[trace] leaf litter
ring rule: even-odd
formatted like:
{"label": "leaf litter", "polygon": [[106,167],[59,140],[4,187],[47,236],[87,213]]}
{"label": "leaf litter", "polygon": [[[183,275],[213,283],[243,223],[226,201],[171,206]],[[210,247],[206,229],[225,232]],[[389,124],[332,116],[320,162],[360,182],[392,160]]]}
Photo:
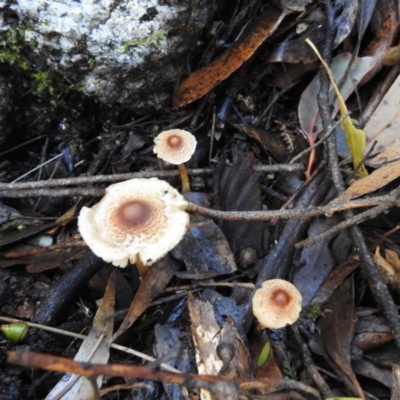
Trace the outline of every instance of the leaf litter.
{"label": "leaf litter", "polygon": [[[338,197],[334,191],[322,147],[313,148],[313,164],[302,163],[308,172],[280,171],[279,166],[311,148],[297,145],[304,133],[310,146],[323,144],[317,97],[321,90],[314,55],[304,40],[309,37],[324,49],[328,22],[325,5],[312,1],[292,2],[288,0],[271,9],[267,2],[233,2],[221,16],[220,27],[208,48],[201,68],[192,63],[193,70],[175,91],[173,106],[180,111],[165,109],[163,115],[148,114],[143,122],[124,111],[104,111],[104,120],[93,116],[98,125],[87,133],[87,143],[71,134],[71,156],[80,162],[67,168],[72,177],[57,196],[47,188],[40,190],[40,202],[34,184],[23,193],[7,184],[17,178],[7,159],[0,164],[2,205],[0,306],[3,313],[49,325],[62,326],[76,332],[86,329],[90,332],[82,347],[36,330],[29,332],[24,345],[4,343],[6,350],[19,350],[8,357],[22,365],[90,377],[77,379],[63,398],[76,399],[93,395],[93,382],[102,374],[105,398],[180,398],[234,399],[251,395],[291,399],[316,399],[354,396],[365,399],[367,390],[376,398],[396,398],[398,375],[389,369],[400,362],[396,316],[387,315],[362,272],[363,259],[356,256],[348,233],[339,231],[301,251],[295,249],[295,243],[336,228],[345,216],[340,211],[310,220],[308,210],[326,203],[345,208],[354,199],[396,191],[399,176],[396,114],[399,105],[396,96],[397,79],[364,129],[370,146],[364,151],[362,141],[349,141],[354,166],[343,160],[340,173],[349,178],[348,189]],[[166,256],[150,267],[149,273],[141,280],[134,265],[118,271],[117,286],[104,287],[112,268],[87,250],[76,232],[75,214],[83,203],[93,205],[93,195],[103,192],[73,180],[82,174],[112,174],[144,171],[157,176],[170,166],[158,164],[152,153],[152,137],[167,126],[194,130],[200,145],[188,166],[194,192],[186,197],[197,204],[232,213],[225,219],[193,214],[184,239]],[[380,65],[398,30],[398,15],[395,1],[369,2],[335,2],[334,23],[336,29],[330,68],[342,95],[331,93],[327,105],[332,107],[332,125],[340,107],[347,135],[361,134],[354,121],[386,73]],[[252,290],[266,280],[279,277],[294,282],[303,295],[304,311],[296,326],[276,331],[264,330],[255,324],[251,309]],[[373,214],[361,227],[370,253],[372,249],[384,283],[396,297],[398,293],[398,214],[388,206],[389,217]],[[43,374],[35,368],[32,380],[19,374],[19,366],[6,364],[8,369],[0,372],[0,382],[7,382],[9,368],[18,377],[9,398],[49,397],[54,399],[66,390],[64,378],[58,385],[53,377],[40,387],[34,383]],[[305,219],[273,222],[231,220],[236,212],[302,209]],[[143,361],[109,350],[116,340],[156,358],[139,368]],[[50,173],[44,172],[41,180],[64,177],[61,164]],[[358,180],[356,168],[364,161],[369,175]],[[47,248],[33,241],[44,235],[54,243]],[[274,83],[284,78],[291,82],[285,91]],[[50,139],[50,150],[57,154],[60,143]],[[162,367],[167,364],[184,374],[170,374]],[[210,157],[208,135],[217,138]],[[126,151],[133,137],[146,138]],[[279,167],[275,172],[258,172],[268,165]],[[223,121],[217,118],[222,103],[226,105]],[[16,169],[25,174],[25,163],[16,161]],[[315,366],[330,370],[318,378]],[[32,148],[40,155],[47,150],[37,145]],[[297,76],[291,71],[289,63],[296,63]],[[178,180],[168,177],[169,183],[178,188]],[[365,377],[383,386],[366,384]],[[39,354],[21,350],[26,345]],[[98,126],[106,137],[98,139]],[[128,301],[121,300],[122,292],[127,293]],[[104,297],[100,306],[95,305],[99,297]],[[70,361],[74,356],[85,364]],[[329,389],[321,387],[321,378]]]}

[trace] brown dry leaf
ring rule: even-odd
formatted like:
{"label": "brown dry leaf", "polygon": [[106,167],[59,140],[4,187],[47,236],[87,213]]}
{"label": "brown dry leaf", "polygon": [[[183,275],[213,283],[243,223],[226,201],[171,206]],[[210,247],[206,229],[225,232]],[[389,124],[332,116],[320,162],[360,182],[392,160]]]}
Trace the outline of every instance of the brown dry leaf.
{"label": "brown dry leaf", "polygon": [[342,283],[347,276],[352,273],[355,269],[359,267],[360,263],[358,256],[354,256],[336,266],[328,277],[321,286],[312,301],[313,302],[322,304],[326,302],[330,298],[332,294]]}
{"label": "brown dry leaf", "polygon": [[377,247],[374,254],[374,260],[383,272],[385,276],[389,277],[389,279],[395,277],[396,275],[396,271],[392,264],[389,262],[381,255],[379,246],[377,246]]}
{"label": "brown dry leaf", "polygon": [[382,60],[383,64],[387,66],[392,66],[400,63],[400,44],[398,45],[390,48],[385,54]]}
{"label": "brown dry leaf", "polygon": [[388,147],[371,159],[367,163],[369,166],[377,168],[382,166],[382,165],[392,161],[395,161],[400,159],[400,139],[397,139]]}
{"label": "brown dry leaf", "polygon": [[176,271],[180,268],[180,264],[167,255],[153,264],[150,268],[146,276],[142,281],[140,286],[131,304],[127,314],[119,329],[113,336],[113,341],[127,330],[147,308],[151,301],[162,292]]}
{"label": "brown dry leaf", "polygon": [[79,259],[87,250],[86,248],[72,248],[70,249],[65,249],[62,251],[53,251],[46,253],[42,254],[38,254],[14,260],[16,263],[23,264],[28,264],[25,270],[29,273],[38,273],[46,270],[53,269],[68,261],[73,260]]}
{"label": "brown dry leaf", "polygon": [[218,84],[227,78],[252,56],[257,49],[277,28],[287,14],[274,8],[268,10],[263,16],[261,22],[242,40],[236,43],[213,62],[207,66],[194,72],[185,80],[181,83],[174,93],[173,100],[173,108],[181,107],[194,101],[203,96]]}
{"label": "brown dry leaf", "polygon": [[330,204],[335,204],[347,201],[375,191],[391,182],[399,177],[400,177],[400,160],[392,163],[387,164],[376,170],[369,175],[365,177],[358,180],[344,192]]}
{"label": "brown dry leaf", "polygon": [[397,34],[399,25],[399,17],[397,11],[398,5],[396,0],[384,0],[376,2],[376,6],[372,15],[370,26],[372,29],[376,29],[372,40],[361,55],[364,56],[373,56],[377,61],[375,68],[372,69],[363,82],[364,83],[374,76],[381,67],[382,66],[381,61],[387,51],[393,43],[393,41]]}
{"label": "brown dry leaf", "polygon": [[[393,383],[390,400],[396,400],[400,398],[400,367],[399,365],[395,365],[392,369]],[[400,7],[400,2],[399,4],[399,9]]]}
{"label": "brown dry leaf", "polygon": [[[400,75],[399,75],[365,126],[364,130],[367,140],[367,146],[364,152],[364,155],[370,154],[373,155],[385,149],[393,143],[398,137],[400,129]],[[372,147],[375,141],[377,142],[371,154],[370,152]]]}
{"label": "brown dry leaf", "polygon": [[325,317],[320,319],[319,326],[323,342],[329,356],[335,364],[339,367],[343,374],[344,381],[347,387],[351,387],[356,391],[358,396],[364,398],[362,390],[352,369],[351,365],[350,348],[354,333],[356,318],[354,302],[354,290],[353,275],[344,281],[337,289],[325,305],[326,309],[332,310]]}
{"label": "brown dry leaf", "polygon": [[65,226],[74,216],[76,211],[77,205],[76,203],[61,216],[56,220],[56,222],[58,225]]}
{"label": "brown dry leaf", "polygon": [[391,388],[392,386],[392,378],[391,371],[370,361],[363,358],[364,359],[355,360],[351,363],[356,374],[360,376],[363,376],[378,382],[386,387]]}
{"label": "brown dry leaf", "polygon": [[374,259],[377,264],[380,268],[383,273],[386,283],[400,287],[400,261],[397,254],[393,251],[388,249],[385,250],[385,257],[381,256],[379,245],[377,247],[374,254]]}
{"label": "brown dry leaf", "polygon": [[388,249],[386,249],[385,252],[385,257],[393,266],[396,270],[400,272],[400,260],[399,256],[396,251]]}

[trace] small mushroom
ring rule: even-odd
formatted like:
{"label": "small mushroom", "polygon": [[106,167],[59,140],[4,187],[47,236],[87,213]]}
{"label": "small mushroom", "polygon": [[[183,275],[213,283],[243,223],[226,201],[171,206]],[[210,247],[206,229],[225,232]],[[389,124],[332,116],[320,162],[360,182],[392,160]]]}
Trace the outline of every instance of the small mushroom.
{"label": "small mushroom", "polygon": [[116,266],[124,267],[130,262],[135,263],[142,277],[147,274],[148,266],[158,260],[179,243],[186,231],[186,227],[189,221],[189,215],[184,211],[187,207],[187,203],[180,193],[166,182],[155,178],[150,179],[134,179],[111,185],[106,189],[106,193],[102,200],[91,208],[83,207],[78,217],[78,227],[83,239],[96,255]]}
{"label": "small mushroom", "polygon": [[282,328],[289,324],[293,324],[299,317],[301,311],[302,297],[300,293],[292,283],[281,279],[273,279],[262,282],[262,287],[256,290],[252,300],[253,313],[261,325],[267,328],[274,329]]}
{"label": "small mushroom", "polygon": [[177,129],[170,130],[161,132],[154,140],[155,143],[154,152],[161,159],[170,163],[178,166],[182,184],[182,193],[190,192],[190,187],[189,180],[186,168],[183,164],[190,159],[194,152],[197,144],[195,137],[188,131]]}

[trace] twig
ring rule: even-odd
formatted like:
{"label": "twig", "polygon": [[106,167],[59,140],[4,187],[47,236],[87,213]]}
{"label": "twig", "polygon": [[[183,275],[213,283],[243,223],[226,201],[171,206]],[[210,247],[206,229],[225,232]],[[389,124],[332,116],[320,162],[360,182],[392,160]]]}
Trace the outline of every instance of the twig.
{"label": "twig", "polygon": [[51,197],[65,197],[84,196],[86,197],[91,196],[96,197],[100,197],[104,196],[105,192],[105,188],[77,188],[55,189],[47,189],[44,188],[40,189],[12,189],[0,190],[0,198],[15,198],[38,197],[46,196]]}
{"label": "twig", "polygon": [[26,177],[26,176],[39,169],[53,161],[61,157],[62,157],[62,153],[61,153],[56,156],[52,158],[47,161],[42,163],[36,167],[32,169],[24,174],[20,176],[11,183],[14,183]]}
{"label": "twig", "polygon": [[62,243],[45,247],[35,247],[34,249],[23,251],[12,251],[5,253],[0,253],[0,257],[3,257],[7,259],[17,259],[30,256],[35,255],[41,254],[56,250],[67,249],[79,247],[87,247],[87,244],[84,242],[71,242],[67,243]]}
{"label": "twig", "polygon": [[349,113],[340,118],[339,120],[335,122],[335,124],[320,137],[317,143],[307,148],[295,156],[289,163],[293,163],[312,151],[314,149],[319,146],[323,144],[332,133],[335,132],[336,128],[341,124],[343,120],[349,116]]}
{"label": "twig", "polygon": [[[88,337],[85,335],[72,332],[53,327],[12,318],[0,316],[0,321],[12,323],[24,323],[30,327],[47,331],[54,333],[59,334],[77,339],[83,340]],[[118,344],[112,343],[111,348],[127,353],[140,358],[147,361],[152,362],[156,361],[155,357],[148,356],[148,355],[138,351]],[[161,364],[161,367],[168,371],[175,372],[179,373],[179,370],[167,364]]]}
{"label": "twig", "polygon": [[[86,177],[80,177],[48,180],[32,182],[10,183],[0,183],[0,190],[27,189],[32,189],[53,187],[62,186],[62,187],[76,185],[91,183],[110,182],[115,182],[138,178],[150,178],[154,177],[163,178],[167,178],[179,176],[179,172],[175,169],[174,170],[162,171],[146,171],[131,173],[92,176]],[[287,172],[302,171],[305,167],[299,163],[297,164],[280,164],[255,166],[254,170],[258,172]],[[205,168],[203,169],[188,169],[187,171],[189,175],[194,176],[206,174],[209,175],[214,172],[214,168]]]}
{"label": "twig", "polygon": [[298,325],[297,323],[291,326],[291,328],[293,333],[302,353],[304,365],[306,368],[309,374],[314,381],[320,391],[325,399],[331,397],[331,391],[329,387],[319,372],[313,361],[310,351],[303,339],[299,331]]}
{"label": "twig", "polygon": [[378,196],[364,199],[349,201],[345,203],[338,203],[332,202],[325,206],[321,206],[286,210],[258,211],[223,211],[215,210],[199,206],[190,202],[187,211],[217,219],[233,221],[248,221],[252,220],[265,221],[271,220],[275,218],[280,219],[309,219],[309,218],[321,215],[330,215],[334,213],[351,209],[378,205],[393,206],[400,206],[400,201],[396,200],[393,197],[385,195],[386,196]]}
{"label": "twig", "polygon": [[300,241],[295,244],[295,248],[298,249],[305,247],[310,247],[316,243],[322,240],[327,239],[335,235],[340,231],[350,227],[350,226],[358,224],[368,219],[376,218],[379,214],[385,211],[389,208],[387,205],[381,205],[368,210],[350,218],[336,225],[324,232],[316,236]]}
{"label": "twig", "polygon": [[[359,208],[384,205],[388,207],[396,206],[400,206],[400,200],[390,192],[389,194],[381,196],[376,196],[368,198],[343,202],[337,202],[333,201],[325,206],[312,207],[286,210],[258,211],[220,211],[200,206],[189,202],[187,211],[217,219],[233,221],[251,221],[255,220],[262,221],[268,221],[274,219],[301,219],[305,220],[315,216],[326,215],[330,215],[336,212]],[[85,196],[102,197],[105,193],[105,189],[101,188],[70,188],[68,189],[36,189],[14,190],[0,190],[0,197],[19,198],[42,196],[59,197]]]}
{"label": "twig", "polygon": [[219,375],[200,375],[188,373],[176,373],[156,370],[152,370],[149,366],[136,366],[120,364],[93,364],[76,362],[67,358],[53,356],[41,353],[30,352],[25,350],[20,350],[8,352],[8,356],[7,361],[21,366],[44,369],[49,371],[68,372],[81,375],[87,378],[103,375],[108,376],[131,377],[139,379],[148,379],[171,383],[193,388],[204,388],[210,391],[214,395],[219,395],[218,398],[222,398],[237,399],[241,395],[248,397],[248,390],[255,388],[261,388],[269,393],[279,390],[294,390],[305,393],[310,400],[316,400],[321,398],[317,390],[302,383],[288,379],[271,378],[267,381],[260,379],[251,379],[231,378]]}

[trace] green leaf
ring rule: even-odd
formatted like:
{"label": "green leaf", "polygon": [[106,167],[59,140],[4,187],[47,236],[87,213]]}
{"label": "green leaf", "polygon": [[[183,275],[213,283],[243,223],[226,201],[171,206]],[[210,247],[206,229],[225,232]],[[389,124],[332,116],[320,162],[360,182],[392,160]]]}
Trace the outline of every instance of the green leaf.
{"label": "green leaf", "polygon": [[270,342],[268,340],[263,347],[257,360],[257,367],[261,367],[267,360],[269,356],[271,348]]}

